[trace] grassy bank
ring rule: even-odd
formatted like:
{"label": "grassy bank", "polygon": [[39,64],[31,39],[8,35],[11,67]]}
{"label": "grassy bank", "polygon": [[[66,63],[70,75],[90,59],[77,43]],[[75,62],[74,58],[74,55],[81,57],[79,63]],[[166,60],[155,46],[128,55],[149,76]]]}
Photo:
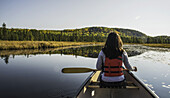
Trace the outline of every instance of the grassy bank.
{"label": "grassy bank", "polygon": [[[101,44],[99,45],[104,45],[104,42],[65,42],[49,41],[0,41],[0,50],[12,50],[27,49],[38,49],[53,48],[58,48],[65,47],[74,46],[89,45],[96,45]],[[170,48],[170,44],[141,44],[141,45],[153,47],[159,47],[166,48]],[[127,44],[129,43],[124,43]]]}
{"label": "grassy bank", "polygon": [[101,42],[65,42],[49,41],[0,41],[0,50],[11,50],[26,49],[35,49],[50,48],[57,48],[64,47],[73,46],[88,45],[105,44]]}
{"label": "grassy bank", "polygon": [[155,47],[168,48],[170,48],[170,44],[141,44],[145,46]]}
{"label": "grassy bank", "polygon": [[170,44],[144,44],[132,43],[124,43],[124,45],[141,45],[145,46],[154,47],[166,48],[170,48]]}

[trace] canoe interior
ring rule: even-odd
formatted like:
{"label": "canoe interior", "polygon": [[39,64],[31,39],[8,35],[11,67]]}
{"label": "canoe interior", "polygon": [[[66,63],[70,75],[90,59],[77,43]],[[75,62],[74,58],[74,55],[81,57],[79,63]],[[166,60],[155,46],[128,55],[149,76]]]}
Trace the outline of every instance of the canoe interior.
{"label": "canoe interior", "polygon": [[143,82],[139,81],[140,80],[133,75],[134,74],[127,72],[129,71],[124,71],[124,74],[126,78],[127,84],[126,88],[102,88],[99,86],[100,80],[99,82],[99,78],[101,71],[96,71],[98,72],[93,73],[84,83],[80,89],[77,93],[77,98],[159,98],[156,94],[152,92],[149,88],[145,86]]}

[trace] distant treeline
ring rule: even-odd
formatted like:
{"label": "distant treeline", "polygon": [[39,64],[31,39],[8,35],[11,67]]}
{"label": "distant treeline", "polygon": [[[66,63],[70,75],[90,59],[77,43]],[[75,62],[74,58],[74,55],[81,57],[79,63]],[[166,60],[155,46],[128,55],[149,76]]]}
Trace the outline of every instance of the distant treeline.
{"label": "distant treeline", "polygon": [[170,44],[170,36],[163,36],[151,37],[144,34],[138,31],[127,29],[116,28],[98,27],[89,27],[80,29],[76,29],[58,30],[45,30],[27,29],[15,29],[11,28],[10,30],[8,27],[7,29],[5,24],[3,24],[3,27],[0,27],[0,40],[19,41],[62,41],[81,42],[104,42],[111,30],[112,31],[119,33],[124,43],[165,43]]}

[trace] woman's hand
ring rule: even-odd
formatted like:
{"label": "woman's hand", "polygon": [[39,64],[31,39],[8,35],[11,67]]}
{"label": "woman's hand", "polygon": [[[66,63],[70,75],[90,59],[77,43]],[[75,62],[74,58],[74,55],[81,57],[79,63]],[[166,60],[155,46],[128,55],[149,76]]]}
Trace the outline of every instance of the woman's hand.
{"label": "woman's hand", "polygon": [[137,71],[137,67],[135,65],[133,68],[133,71],[137,72],[135,71]]}

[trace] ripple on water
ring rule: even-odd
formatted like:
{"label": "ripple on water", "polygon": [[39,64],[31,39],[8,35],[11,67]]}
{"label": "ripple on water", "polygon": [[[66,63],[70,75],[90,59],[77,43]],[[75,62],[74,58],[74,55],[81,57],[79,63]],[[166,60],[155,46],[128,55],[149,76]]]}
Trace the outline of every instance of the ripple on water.
{"label": "ripple on water", "polygon": [[165,64],[170,65],[170,61],[169,63],[170,59],[170,55],[169,57],[170,53],[170,52],[164,52],[152,51],[148,51],[144,53],[143,54],[138,56],[138,59],[141,58],[145,60],[147,60],[151,61],[155,63],[159,62]]}
{"label": "ripple on water", "polygon": [[162,87],[166,88],[170,88],[170,85],[162,85]]}
{"label": "ripple on water", "polygon": [[154,88],[152,84],[145,84],[147,87],[148,85],[148,87],[153,89]]}
{"label": "ripple on water", "polygon": [[62,89],[58,90],[60,89],[56,89],[48,91],[48,96],[50,97],[59,98],[63,97],[61,98],[71,98],[75,95],[76,91],[76,89],[68,89],[64,90]]}
{"label": "ripple on water", "polygon": [[168,75],[168,74],[169,73],[165,74],[165,77],[169,76]]}
{"label": "ripple on water", "polygon": [[147,80],[142,79],[142,81],[147,82]]}

